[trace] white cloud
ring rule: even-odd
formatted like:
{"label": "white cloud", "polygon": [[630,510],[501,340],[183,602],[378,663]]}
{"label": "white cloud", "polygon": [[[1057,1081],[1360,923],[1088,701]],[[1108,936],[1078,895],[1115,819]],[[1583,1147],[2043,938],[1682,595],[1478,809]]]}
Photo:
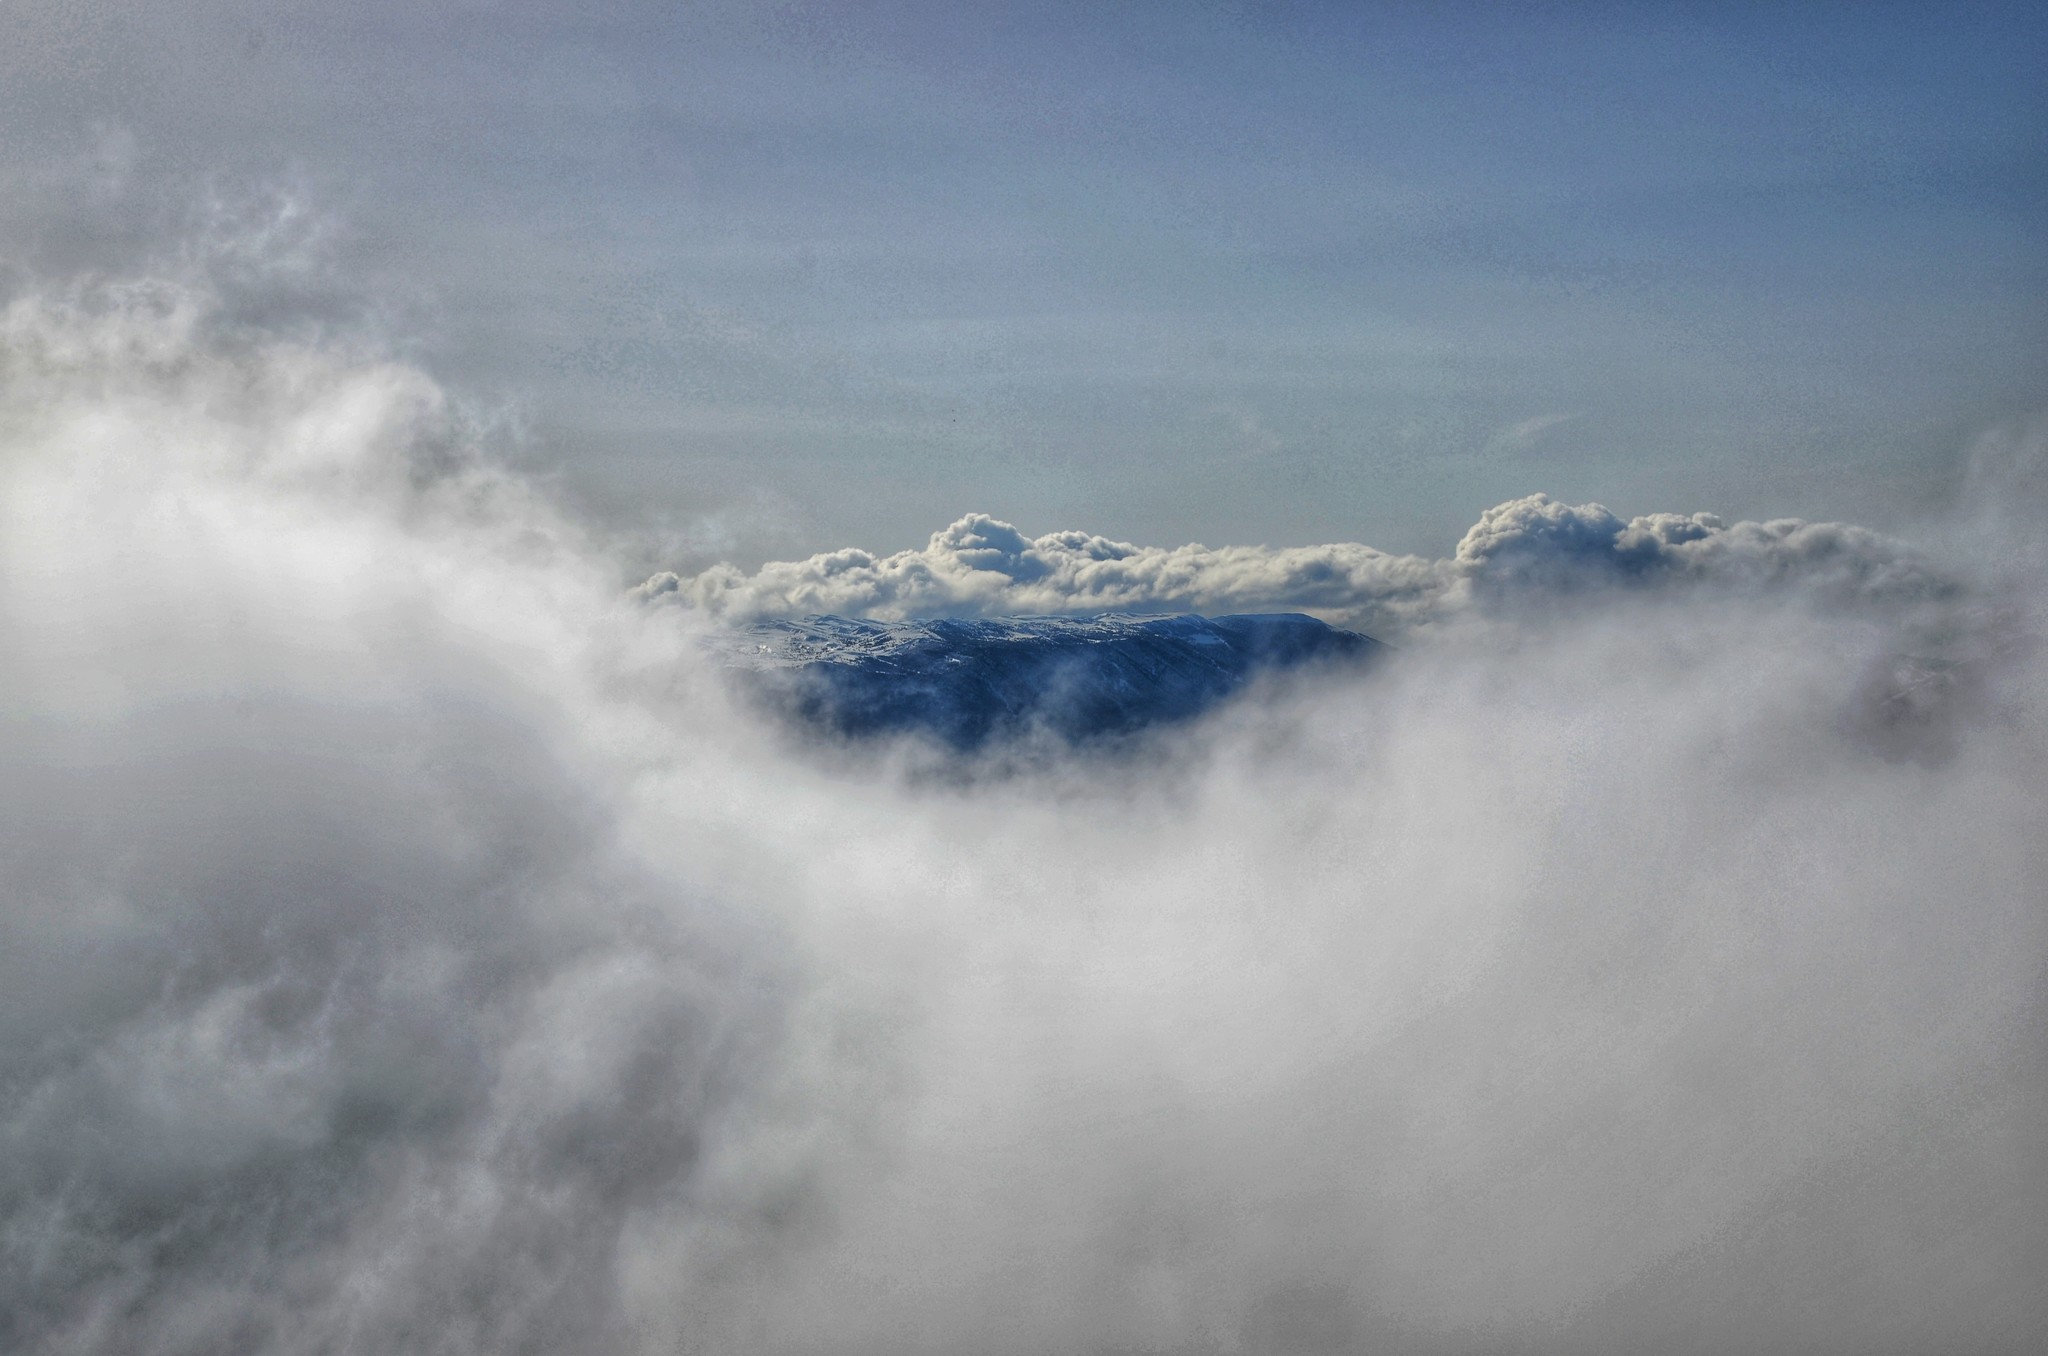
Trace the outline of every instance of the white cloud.
{"label": "white cloud", "polygon": [[933,536],[927,548],[880,557],[853,548],[764,566],[752,576],[725,565],[688,577],[659,574],[641,587],[647,597],[674,597],[719,616],[764,616],[841,613],[893,618],[950,614],[982,615],[1164,609],[1218,613],[1297,608],[1387,627],[1424,613],[1450,580],[1435,563],[1352,544],[1274,550],[1262,547],[1141,547],[1078,531],[1055,532],[1030,540],[1013,526],[984,515],[968,515]]}
{"label": "white cloud", "polygon": [[[622,602],[614,557],[490,461],[434,382],[406,366],[218,327],[203,293],[135,289],[13,309],[0,337],[0,1348],[84,1352],[946,1352],[1469,1348],[1473,1335],[1536,1351],[2040,1347],[2040,1045],[2048,694],[2023,647],[1983,666],[1938,758],[1890,759],[1843,718],[1899,639],[1894,604],[1926,586],[1909,552],[1852,528],[1618,516],[1533,498],[1490,511],[1450,559],[1426,562],[1353,547],[1161,550],[968,518],[900,557],[853,552],[673,583],[710,610],[1314,605],[1359,617],[1461,613],[1367,677],[1236,709],[1144,759],[938,784],[812,756],[729,702],[680,611]],[[1591,579],[1604,603],[1525,625],[1522,605]],[[2036,575],[2016,574],[2019,635],[2040,627]]]}
{"label": "white cloud", "polygon": [[1298,610],[1377,635],[1395,636],[1481,603],[1535,588],[1548,593],[1597,585],[1707,583],[1813,591],[1839,603],[1919,601],[1955,589],[1912,547],[1850,525],[1784,520],[1727,524],[1710,514],[1655,514],[1624,521],[1599,504],[1570,506],[1538,494],[1487,509],[1447,560],[1392,555],[1355,542],[1299,547],[1142,547],[1075,530],[1028,538],[1012,525],[982,514],[967,515],[933,536],[926,547],[881,557],[853,548],[763,566],[751,575],[725,564],[691,576],[659,573],[641,586],[641,596],[679,601],[715,616],[745,618],[827,613],[896,618],[1133,611],[1244,612]]}

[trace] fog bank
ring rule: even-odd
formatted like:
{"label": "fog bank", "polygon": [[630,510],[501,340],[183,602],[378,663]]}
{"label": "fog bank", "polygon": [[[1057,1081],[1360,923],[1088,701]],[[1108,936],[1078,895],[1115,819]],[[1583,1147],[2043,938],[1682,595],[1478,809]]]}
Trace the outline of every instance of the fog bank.
{"label": "fog bank", "polygon": [[[1993,450],[1969,502],[1997,502],[2004,527],[1961,516],[1911,546],[1850,526],[1618,515],[1534,497],[1494,508],[1440,561],[1341,547],[1167,551],[965,517],[914,559],[838,556],[623,589],[613,548],[494,462],[489,432],[423,372],[361,346],[248,328],[191,281],[31,291],[5,312],[0,417],[0,1347],[58,1352],[673,1352],[2032,1351],[2048,1341],[2048,1071],[2042,1067],[2048,809],[2037,557],[2016,545],[2038,499],[2038,440]],[[1402,652],[1366,675],[1241,702],[1130,757],[939,781],[797,745],[733,701],[696,639],[724,613],[1060,610],[1139,605],[1227,610],[1284,605],[1398,624]]]}

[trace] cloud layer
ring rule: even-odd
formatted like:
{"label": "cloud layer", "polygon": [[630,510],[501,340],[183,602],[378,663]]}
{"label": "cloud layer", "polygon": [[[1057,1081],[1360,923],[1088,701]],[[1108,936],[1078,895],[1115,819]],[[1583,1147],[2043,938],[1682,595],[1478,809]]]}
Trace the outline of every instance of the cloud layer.
{"label": "cloud layer", "polygon": [[834,613],[888,619],[1132,611],[1247,612],[1299,610],[1375,635],[1395,636],[1483,604],[1610,586],[1696,585],[1797,590],[1839,605],[1896,605],[1953,596],[1957,588],[1911,547],[1861,527],[1790,519],[1726,524],[1712,514],[1655,514],[1624,520],[1598,504],[1570,506],[1539,493],[1487,509],[1445,560],[1392,555],[1353,542],[1304,547],[1143,547],[1073,530],[1028,538],[1010,523],[974,513],[933,534],[927,547],[884,556],[849,548],[791,562],[770,562],[752,574],[724,564],[689,577],[660,572],[640,586],[644,597],[675,600],[715,616],[750,618]]}
{"label": "cloud layer", "polygon": [[[1160,552],[967,520],[925,550],[674,581],[708,610],[1312,605],[1353,618],[1448,616],[1367,677],[1238,707],[1135,758],[936,782],[790,743],[731,702],[696,638],[699,614],[623,598],[617,556],[492,462],[474,424],[418,369],[233,323],[198,290],[157,284],[61,291],[15,304],[0,329],[0,1348],[58,1352],[605,1353],[2039,1350],[2048,1084],[2042,1065],[2048,734],[2033,566],[1986,558],[1969,589],[1856,528],[1616,516],[1532,498],[1491,511],[1443,563],[1344,549]],[[1945,694],[1881,718],[1942,739],[1873,737],[1866,690],[1917,643],[1920,609],[1968,621],[1999,596],[1997,645],[1924,663]]]}

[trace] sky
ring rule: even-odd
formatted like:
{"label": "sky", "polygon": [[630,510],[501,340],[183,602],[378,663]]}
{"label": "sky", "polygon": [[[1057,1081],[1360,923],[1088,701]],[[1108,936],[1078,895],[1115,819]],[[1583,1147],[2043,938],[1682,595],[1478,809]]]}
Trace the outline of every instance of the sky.
{"label": "sky", "polygon": [[164,265],[166,254],[296,249],[303,265],[288,286],[273,267],[238,305],[372,334],[405,350],[512,432],[517,458],[597,520],[637,536],[639,564],[686,571],[849,547],[906,550],[967,513],[1161,546],[1348,542],[1443,556],[1484,506],[1540,491],[1617,510],[1843,519],[1896,528],[1946,503],[1973,442],[2048,405],[2046,25],[2029,6],[1486,5],[330,4],[87,6],[13,3],[0,53],[0,269],[9,283]]}

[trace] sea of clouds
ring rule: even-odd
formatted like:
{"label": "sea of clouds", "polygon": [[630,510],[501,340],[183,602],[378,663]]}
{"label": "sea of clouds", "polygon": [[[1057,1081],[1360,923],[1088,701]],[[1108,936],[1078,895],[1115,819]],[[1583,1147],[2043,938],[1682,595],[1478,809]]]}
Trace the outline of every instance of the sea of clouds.
{"label": "sea of clouds", "polygon": [[[1852,526],[1612,513],[1533,497],[1488,510],[1448,558],[1391,557],[1362,546],[1158,549],[965,517],[918,552],[834,554],[621,587],[624,555],[492,460],[490,431],[426,374],[370,344],[252,323],[193,277],[20,287],[0,320],[0,1350],[79,1353],[2028,1352],[2048,1344],[2048,1030],[2048,708],[2040,659],[2039,436],[1989,441],[1954,516],[1906,543]],[[1235,706],[1133,753],[939,780],[803,746],[734,698],[699,641],[722,618],[822,611],[893,616],[1116,609],[1307,610],[1399,641],[1390,663]]]}

